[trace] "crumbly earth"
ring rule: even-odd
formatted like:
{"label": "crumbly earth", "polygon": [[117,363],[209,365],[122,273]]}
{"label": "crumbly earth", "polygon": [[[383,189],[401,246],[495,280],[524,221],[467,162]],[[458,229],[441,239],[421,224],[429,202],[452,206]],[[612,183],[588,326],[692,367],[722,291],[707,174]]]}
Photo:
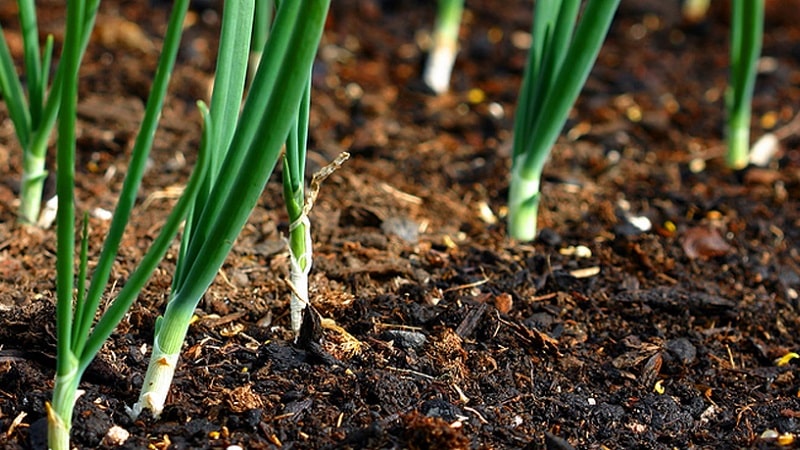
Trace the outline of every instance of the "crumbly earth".
{"label": "crumbly earth", "polygon": [[[288,228],[276,173],[214,284],[197,308],[163,417],[129,420],[124,407],[135,402],[147,364],[155,319],[164,310],[175,260],[171,251],[83,379],[71,438],[76,448],[112,448],[108,430],[118,426],[129,434],[119,448],[400,448],[418,449],[515,448],[769,448],[792,444],[800,432],[800,387],[796,375],[800,321],[800,120],[800,6],[793,0],[768,2],[766,33],[753,107],[753,139],[773,132],[781,145],[767,165],[735,172],[725,169],[723,132],[728,56],[728,11],[717,1],[704,22],[687,23],[675,2],[624,0],[597,64],[545,170],[539,239],[530,244],[509,241],[504,226],[513,117],[531,18],[530,1],[469,0],[451,92],[436,98],[424,89],[419,79],[435,7],[426,1],[335,0],[315,69],[309,160],[311,172],[347,150],[353,158],[325,182],[311,217],[314,229],[313,302],[322,319],[314,337],[295,346],[288,331],[288,253],[283,240]],[[54,289],[55,242],[53,229],[23,229],[14,222],[21,155],[6,113],[1,110],[0,135],[0,447],[45,449],[44,407],[51,394],[55,362]],[[77,202],[82,211],[114,210],[170,11],[160,2],[105,0],[81,75]],[[208,98],[219,23],[219,2],[199,2],[191,14],[150,166],[106,296],[110,302],[158,231],[195,161],[200,126],[194,100]],[[0,17],[14,56],[22,54],[13,1],[0,3]],[[60,37],[63,2],[42,1],[42,31]],[[94,213],[91,219],[91,256],[98,255],[109,222]]]}

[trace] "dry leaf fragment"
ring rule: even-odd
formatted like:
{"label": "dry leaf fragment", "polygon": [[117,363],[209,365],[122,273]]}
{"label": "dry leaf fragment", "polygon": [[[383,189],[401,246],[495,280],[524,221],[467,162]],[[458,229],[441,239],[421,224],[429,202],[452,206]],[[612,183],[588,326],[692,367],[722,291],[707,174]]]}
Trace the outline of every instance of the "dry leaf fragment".
{"label": "dry leaf fragment", "polygon": [[734,250],[721,235],[717,229],[705,227],[693,227],[686,231],[681,242],[686,255],[691,259],[701,259],[705,260],[711,258],[724,255]]}

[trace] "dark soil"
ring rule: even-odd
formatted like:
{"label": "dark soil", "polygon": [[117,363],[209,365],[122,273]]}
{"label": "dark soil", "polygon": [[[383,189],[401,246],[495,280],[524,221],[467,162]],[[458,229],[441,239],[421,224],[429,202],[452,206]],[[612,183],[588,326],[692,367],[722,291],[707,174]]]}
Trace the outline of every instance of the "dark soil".
{"label": "dark soil", "polygon": [[[312,216],[315,246],[312,296],[323,322],[321,346],[293,344],[288,330],[288,254],[282,239],[288,228],[276,174],[215,283],[199,306],[163,417],[130,421],[123,407],[135,403],[147,363],[155,319],[164,308],[175,260],[169,255],[83,379],[71,437],[76,448],[111,447],[104,437],[113,425],[130,433],[122,448],[405,448],[734,448],[791,445],[800,432],[800,384],[796,376],[798,358],[778,365],[778,359],[800,348],[800,137],[795,116],[800,111],[800,11],[796,1],[770,1],[762,61],[754,102],[753,138],[774,131],[782,145],[769,166],[732,172],[724,167],[723,106],[728,60],[728,12],[718,4],[702,24],[685,23],[676,2],[624,0],[605,47],[545,171],[539,240],[526,245],[508,240],[504,223],[513,112],[526,52],[518,45],[532,22],[530,1],[470,0],[450,94],[436,98],[422,89],[419,76],[425,55],[418,30],[430,29],[435,8],[430,1],[334,0],[314,76],[310,164],[313,171],[346,150],[354,157],[325,183]],[[14,217],[21,154],[4,111],[0,140],[0,444],[4,448],[44,448],[44,406],[51,394],[55,363],[54,302],[54,230],[22,229]],[[114,209],[169,13],[167,7],[120,0],[102,2],[97,32],[82,69],[77,200],[80,210]],[[107,290],[109,302],[155,236],[195,160],[200,124],[194,101],[208,96],[216,45],[219,4],[193,10],[167,106],[136,212]],[[0,5],[0,18],[15,56],[22,54],[13,1]],[[41,2],[43,31],[60,35],[63,2]],[[91,252],[96,258],[109,223],[96,215],[91,219]],[[643,217],[653,225],[645,231],[635,226]]]}

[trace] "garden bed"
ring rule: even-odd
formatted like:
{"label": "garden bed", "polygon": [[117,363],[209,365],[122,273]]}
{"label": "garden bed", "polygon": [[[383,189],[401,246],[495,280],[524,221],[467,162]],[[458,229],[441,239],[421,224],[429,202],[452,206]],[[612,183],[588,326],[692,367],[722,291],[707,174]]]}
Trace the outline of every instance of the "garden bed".
{"label": "garden bed", "polygon": [[[797,358],[780,365],[779,359],[798,350],[800,291],[800,125],[795,118],[800,109],[800,8],[795,1],[768,2],[762,62],[754,99],[753,137],[772,132],[781,138],[781,149],[769,165],[733,172],[725,168],[723,130],[728,57],[728,12],[717,5],[702,24],[685,23],[675,2],[623,2],[597,63],[546,169],[538,240],[525,245],[507,240],[504,222],[514,107],[525,60],[532,5],[526,1],[470,0],[450,93],[435,98],[421,86],[424,37],[416,30],[431,28],[435,7],[420,1],[335,0],[314,71],[309,164],[314,171],[346,150],[352,159],[326,181],[311,216],[315,247],[310,296],[322,320],[317,340],[294,345],[288,330],[288,252],[283,240],[288,227],[279,178],[274,176],[225,265],[196,312],[164,415],[130,420],[124,409],[136,401],[146,367],[156,317],[164,310],[177,249],[170,253],[101,354],[86,372],[73,426],[73,446],[97,448],[114,425],[130,433],[122,448],[366,448],[723,448],[768,447],[792,441],[800,432],[800,386],[796,377]],[[22,229],[14,215],[21,156],[4,109],[0,126],[0,445],[5,448],[45,448],[45,403],[50,398],[55,366],[55,235],[52,229]],[[148,90],[169,10],[141,1],[104,1],[82,72],[79,117],[78,208],[92,212],[90,252],[96,256],[108,225],[100,209],[113,210]],[[219,9],[197,7],[186,30],[175,78],[132,224],[112,274],[111,300],[159,229],[193,165],[200,138],[200,120],[193,102],[210,94]],[[13,1],[2,4],[0,16],[13,52],[21,55]],[[61,39],[59,2],[47,2],[41,28]]]}

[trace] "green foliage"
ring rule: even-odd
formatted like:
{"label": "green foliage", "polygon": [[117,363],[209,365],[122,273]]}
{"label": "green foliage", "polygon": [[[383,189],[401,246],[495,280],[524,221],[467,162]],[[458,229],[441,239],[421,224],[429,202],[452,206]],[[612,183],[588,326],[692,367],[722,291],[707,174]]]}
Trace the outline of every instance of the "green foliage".
{"label": "green foliage", "polygon": [[[55,123],[60,106],[67,47],[62,56],[63,63],[59,66],[48,95],[47,91],[54,39],[50,35],[45,42],[44,47],[40,47],[38,27],[34,0],[18,0],[19,15],[23,41],[23,50],[27,95],[17,74],[5,36],[0,26],[0,91],[5,101],[19,142],[23,152],[23,165],[20,196],[19,220],[25,224],[35,224],[38,219],[44,182],[46,177],[45,162],[48,140]],[[99,0],[90,0],[83,4],[75,39],[75,56],[81,58],[87,45],[96,16]]]}
{"label": "green foliage", "polygon": [[[186,229],[182,244],[182,249],[170,299],[162,319],[158,321],[150,363],[139,400],[129,412],[136,417],[143,409],[150,409],[156,416],[160,414],[170,385],[179,353],[195,308],[222,265],[257,201],[281,153],[281,148],[296,120],[301,99],[308,83],[312,64],[321,36],[330,0],[297,0],[280,2],[258,67],[241,113],[223,119],[235,121],[224,125],[213,122],[214,108],[222,107],[212,99],[211,129],[221,126],[234,128],[229,146],[222,144],[215,151],[224,151],[218,171],[210,182],[207,196],[199,197],[192,215],[191,226]],[[226,2],[222,27],[252,30],[252,2],[235,5],[250,9],[248,22],[239,22],[237,26],[231,16],[245,17],[249,14],[232,14],[228,8],[238,2]],[[234,70],[238,74],[230,79],[243,79],[248,61],[244,59],[227,66],[217,64],[218,70]],[[238,103],[241,97],[229,95],[227,101]]]}
{"label": "green foliage", "polygon": [[74,196],[75,176],[75,125],[77,110],[78,70],[83,52],[82,37],[87,36],[84,32],[86,0],[77,0],[68,2],[66,34],[59,81],[63,91],[58,119],[57,182],[58,204],[57,227],[57,367],[52,406],[48,405],[48,437],[50,448],[68,449],[72,412],[81,376],[120,321],[163,257],[190,208],[208,166],[206,151],[200,151],[196,168],[182,195],[155,241],[115,299],[92,328],[125,227],[129,219],[151,147],[175,59],[189,0],[178,0],[174,7],[157,72],[120,196],[100,258],[92,274],[89,289],[85,289],[87,273],[88,243],[87,221],[84,217],[78,281],[77,296],[73,297],[74,279],[75,223]]}
{"label": "green foliage", "polygon": [[570,110],[590,73],[614,16],[619,0],[588,0],[580,19],[576,25],[581,0],[539,0],[535,5],[532,32],[533,39],[522,84],[514,126],[513,155],[509,197],[509,232],[512,238],[527,241],[536,238],[540,180],[544,164],[566,121]]}
{"label": "green foliage", "polygon": [[763,36],[764,8],[764,0],[737,0],[732,2],[730,59],[730,86],[726,94],[727,122],[727,165],[734,169],[743,169],[749,163],[751,106]]}

